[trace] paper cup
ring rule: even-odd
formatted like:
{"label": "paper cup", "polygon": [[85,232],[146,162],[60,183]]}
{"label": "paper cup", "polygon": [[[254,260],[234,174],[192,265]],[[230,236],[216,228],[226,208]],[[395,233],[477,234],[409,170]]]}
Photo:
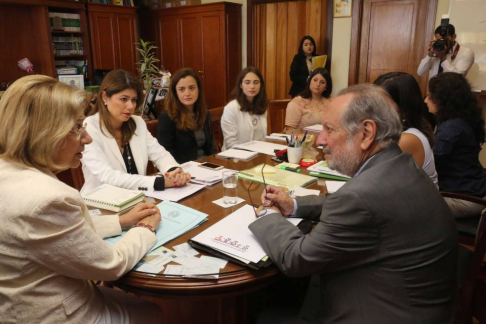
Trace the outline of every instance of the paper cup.
{"label": "paper cup", "polygon": [[295,148],[293,147],[288,147],[287,150],[287,154],[289,163],[300,164],[300,161],[302,157],[302,149],[304,148],[300,147]]}

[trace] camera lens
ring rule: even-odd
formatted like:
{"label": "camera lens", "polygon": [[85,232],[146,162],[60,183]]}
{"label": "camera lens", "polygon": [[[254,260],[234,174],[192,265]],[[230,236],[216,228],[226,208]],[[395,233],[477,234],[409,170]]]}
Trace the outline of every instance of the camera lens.
{"label": "camera lens", "polygon": [[435,51],[440,51],[444,50],[447,44],[447,41],[444,39],[439,39],[433,43],[432,48]]}

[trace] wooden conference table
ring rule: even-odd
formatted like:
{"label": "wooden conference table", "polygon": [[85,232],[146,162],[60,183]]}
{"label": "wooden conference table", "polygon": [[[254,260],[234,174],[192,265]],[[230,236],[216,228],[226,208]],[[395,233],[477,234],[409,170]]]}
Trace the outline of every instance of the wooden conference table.
{"label": "wooden conference table", "polygon": [[[191,279],[160,274],[153,276],[132,270],[112,285],[138,296],[155,302],[162,306],[163,314],[163,323],[246,323],[248,320],[247,295],[274,283],[283,277],[276,267],[272,266],[257,271],[246,269],[229,261],[225,268],[220,270],[219,280],[203,279]],[[225,209],[211,202],[223,196],[223,187],[221,182],[204,189],[178,202],[183,205],[187,206],[208,214],[208,221],[198,227],[166,244],[164,246],[171,249],[176,245],[182,244],[236,210],[242,207],[244,203]],[[270,156],[260,154],[249,161],[236,161],[223,159],[212,156],[199,160],[218,164],[230,169],[239,170],[244,170],[265,162],[272,166],[278,164],[271,160]],[[247,189],[251,181],[239,179],[238,190],[238,197],[245,199],[246,203],[250,203]],[[254,182],[249,190],[254,204],[259,204],[263,185]],[[312,184],[307,188],[320,190],[321,194],[326,192],[324,181],[321,180]],[[303,167],[301,173],[308,174],[307,170]]]}

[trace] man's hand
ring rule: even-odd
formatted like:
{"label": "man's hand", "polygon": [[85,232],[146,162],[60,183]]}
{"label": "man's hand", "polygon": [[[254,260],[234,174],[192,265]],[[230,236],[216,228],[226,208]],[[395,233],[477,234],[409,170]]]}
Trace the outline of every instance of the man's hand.
{"label": "man's hand", "polygon": [[294,204],[293,200],[286,192],[283,187],[276,187],[271,185],[267,185],[266,190],[262,192],[261,198],[263,205],[268,208],[269,207],[275,206],[279,212],[283,215],[288,216],[292,214],[294,210]]}
{"label": "man's hand", "polygon": [[190,173],[187,173],[183,172],[182,168],[177,168],[177,169],[170,172],[166,172],[165,175],[165,188],[182,186],[191,181],[191,177]]}
{"label": "man's hand", "polygon": [[158,221],[155,225],[149,224],[156,228],[160,220],[160,211],[157,206],[153,204],[143,203],[138,203],[135,207],[125,214],[121,215],[119,218],[120,224],[122,228],[126,228],[134,225],[139,222],[143,222],[144,218],[150,217],[154,215],[158,215]]}

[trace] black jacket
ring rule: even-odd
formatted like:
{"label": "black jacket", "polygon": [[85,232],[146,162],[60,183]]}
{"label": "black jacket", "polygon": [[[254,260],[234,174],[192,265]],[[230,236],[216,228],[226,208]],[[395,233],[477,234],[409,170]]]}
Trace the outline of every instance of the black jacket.
{"label": "black jacket", "polygon": [[309,71],[306,62],[306,57],[300,54],[296,54],[293,59],[290,69],[290,78],[293,83],[288,93],[293,97],[297,96],[303,91],[304,91],[307,79],[309,76]]}
{"label": "black jacket", "polygon": [[[183,163],[195,160],[198,158],[197,150],[198,151],[197,143],[195,135],[193,131],[184,131],[177,129],[176,124],[173,120],[171,120],[167,113],[163,112],[159,116],[157,128],[157,141],[168,151],[169,151],[178,163]],[[215,146],[210,112],[208,110],[203,127],[203,129],[206,139],[206,143],[204,147],[204,151],[207,156],[216,153],[216,146]]]}

